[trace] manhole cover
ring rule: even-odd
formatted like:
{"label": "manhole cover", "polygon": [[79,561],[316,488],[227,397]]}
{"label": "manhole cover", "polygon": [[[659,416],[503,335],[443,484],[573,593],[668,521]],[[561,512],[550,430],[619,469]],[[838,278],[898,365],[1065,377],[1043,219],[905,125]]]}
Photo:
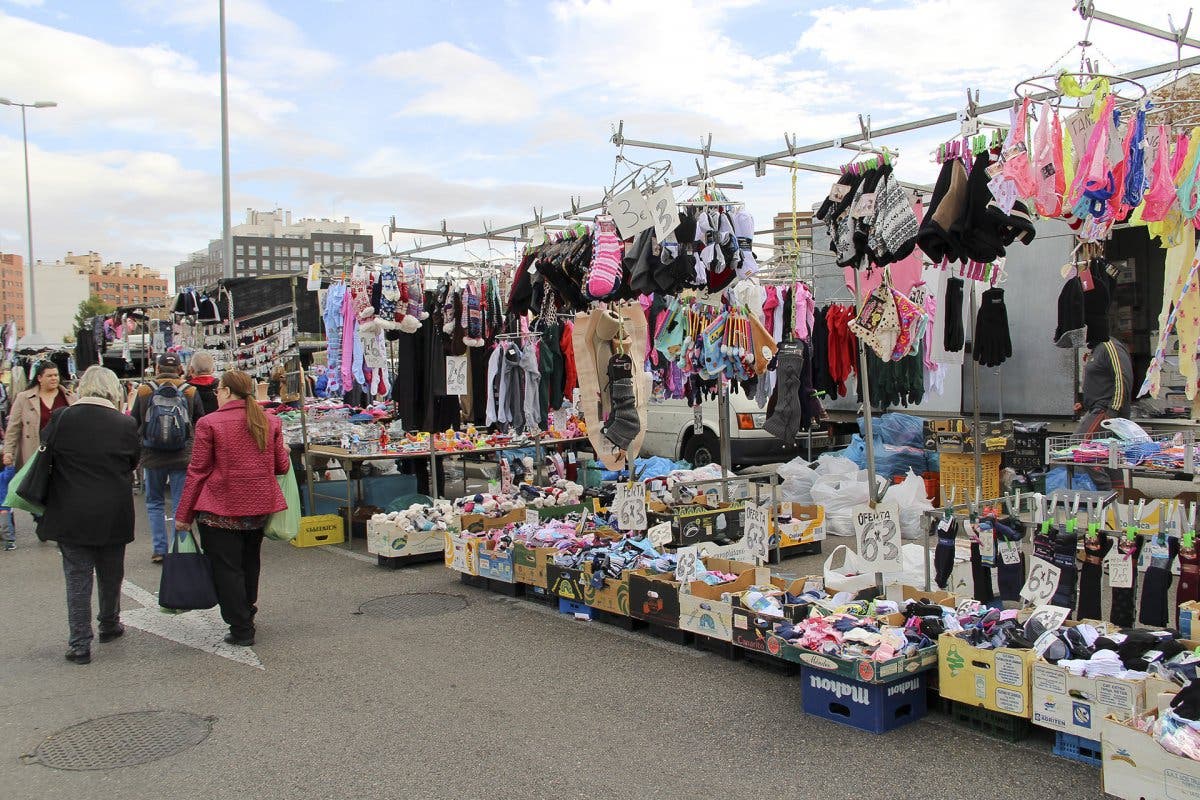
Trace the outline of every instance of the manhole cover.
{"label": "manhole cover", "polygon": [[360,605],[358,612],[393,619],[402,619],[433,616],[456,612],[467,608],[468,602],[465,597],[453,594],[429,592],[425,593],[410,593],[389,595],[373,599]]}
{"label": "manhole cover", "polygon": [[104,770],[139,765],[173,755],[200,743],[210,735],[213,718],[175,711],[143,711],[107,716],[80,723],[53,734],[40,744],[29,760],[59,770]]}

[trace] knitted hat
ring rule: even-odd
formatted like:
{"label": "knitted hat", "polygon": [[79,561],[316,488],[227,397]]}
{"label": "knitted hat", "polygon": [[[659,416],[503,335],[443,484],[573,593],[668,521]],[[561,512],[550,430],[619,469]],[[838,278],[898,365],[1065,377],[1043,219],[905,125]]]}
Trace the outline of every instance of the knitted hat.
{"label": "knitted hat", "polygon": [[951,226],[951,235],[957,235],[962,245],[962,251],[969,259],[982,263],[989,263],[1005,255],[1002,227],[1005,217],[988,216],[988,206],[993,199],[988,183],[990,179],[986,171],[991,157],[986,151],[977,155],[967,182],[965,214]]}
{"label": "knitted hat", "polygon": [[1085,335],[1084,299],[1081,282],[1078,277],[1073,277],[1064,284],[1058,299],[1058,321],[1054,337],[1056,346],[1064,349],[1084,347]]}

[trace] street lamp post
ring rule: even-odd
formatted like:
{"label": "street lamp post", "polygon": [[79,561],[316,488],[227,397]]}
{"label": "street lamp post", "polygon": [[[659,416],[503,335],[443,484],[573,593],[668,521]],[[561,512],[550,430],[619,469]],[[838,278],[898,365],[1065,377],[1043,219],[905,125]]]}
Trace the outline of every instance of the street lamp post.
{"label": "street lamp post", "polygon": [[21,113],[25,176],[25,194],[26,198],[28,259],[26,264],[23,297],[25,308],[26,336],[36,332],[36,313],[34,305],[34,265],[30,181],[26,116],[26,108],[55,108],[58,103],[51,101],[39,101],[29,104],[16,102],[6,98],[0,98],[0,105],[20,107]]}

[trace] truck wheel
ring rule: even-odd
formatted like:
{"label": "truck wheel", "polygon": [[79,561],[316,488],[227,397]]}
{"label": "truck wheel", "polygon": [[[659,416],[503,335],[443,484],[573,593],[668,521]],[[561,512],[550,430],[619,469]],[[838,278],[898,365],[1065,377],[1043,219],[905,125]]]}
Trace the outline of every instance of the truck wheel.
{"label": "truck wheel", "polygon": [[698,468],[713,463],[720,463],[720,443],[716,435],[707,430],[701,433],[692,435],[684,444],[681,454],[681,459],[692,464],[693,468]]}

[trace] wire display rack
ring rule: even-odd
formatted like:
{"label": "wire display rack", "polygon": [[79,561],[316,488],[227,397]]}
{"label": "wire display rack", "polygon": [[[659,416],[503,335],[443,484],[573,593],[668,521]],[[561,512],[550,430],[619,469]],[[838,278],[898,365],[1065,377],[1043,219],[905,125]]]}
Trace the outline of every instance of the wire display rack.
{"label": "wire display rack", "polygon": [[1193,475],[1200,474],[1194,433],[1190,431],[1176,431],[1165,433],[1150,433],[1147,439],[1129,441],[1114,437],[1100,438],[1083,434],[1049,437],[1046,442],[1047,465],[1075,468],[1095,467],[1126,471],[1139,475],[1166,477],[1182,474]]}

